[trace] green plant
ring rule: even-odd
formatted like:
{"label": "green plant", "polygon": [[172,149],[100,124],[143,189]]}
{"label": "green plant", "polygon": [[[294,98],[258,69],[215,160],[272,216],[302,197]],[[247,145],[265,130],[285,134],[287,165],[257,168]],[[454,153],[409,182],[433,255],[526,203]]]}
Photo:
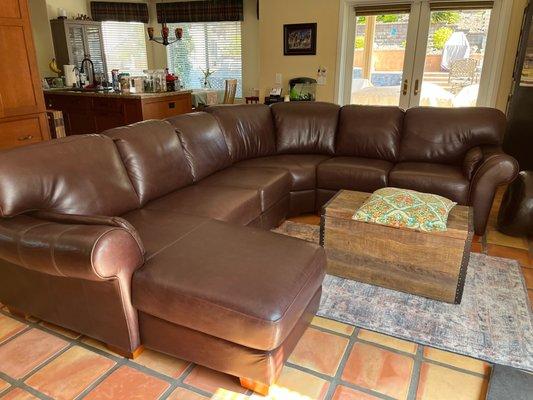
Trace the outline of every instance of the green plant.
{"label": "green plant", "polygon": [[356,36],[355,41],[355,49],[360,49],[364,48],[364,43],[365,41],[364,36]]}
{"label": "green plant", "polygon": [[366,24],[366,17],[364,16],[361,16],[357,17],[356,23],[359,24],[363,25]]}
{"label": "green plant", "polygon": [[378,22],[387,23],[391,23],[398,22],[399,18],[400,17],[396,14],[385,14],[381,15],[378,15],[376,19]]}
{"label": "green plant", "polygon": [[435,24],[436,23],[444,23],[453,24],[458,22],[460,18],[460,13],[455,11],[435,11],[431,13],[431,22]]}
{"label": "green plant", "polygon": [[433,35],[433,47],[438,50],[439,50],[443,49],[446,42],[450,37],[453,33],[453,29],[452,29],[448,27],[442,27],[435,30],[435,31]]}

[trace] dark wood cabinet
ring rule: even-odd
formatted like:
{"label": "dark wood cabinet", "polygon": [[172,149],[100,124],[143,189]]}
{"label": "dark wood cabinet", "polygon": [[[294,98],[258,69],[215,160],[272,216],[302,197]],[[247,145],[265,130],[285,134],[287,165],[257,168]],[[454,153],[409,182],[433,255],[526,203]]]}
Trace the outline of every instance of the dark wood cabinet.
{"label": "dark wood cabinet", "polygon": [[38,72],[35,51],[30,23],[27,0],[2,0],[0,11],[0,148],[14,147],[48,139],[49,135],[42,90]]}
{"label": "dark wood cabinet", "polygon": [[62,111],[65,127],[66,135],[94,133],[99,133],[108,129],[148,119],[161,119],[192,111],[191,96],[189,92],[170,94],[135,96],[121,95],[95,95],[84,93],[79,94],[73,93],[61,93],[47,92],[45,96],[47,108]]}

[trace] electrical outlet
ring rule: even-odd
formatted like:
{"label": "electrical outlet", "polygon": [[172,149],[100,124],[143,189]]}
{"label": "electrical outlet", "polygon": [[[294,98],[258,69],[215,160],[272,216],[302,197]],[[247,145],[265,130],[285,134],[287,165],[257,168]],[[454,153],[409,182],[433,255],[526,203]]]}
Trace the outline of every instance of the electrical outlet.
{"label": "electrical outlet", "polygon": [[282,74],[280,73],[276,73],[275,78],[275,83],[281,85],[282,83]]}

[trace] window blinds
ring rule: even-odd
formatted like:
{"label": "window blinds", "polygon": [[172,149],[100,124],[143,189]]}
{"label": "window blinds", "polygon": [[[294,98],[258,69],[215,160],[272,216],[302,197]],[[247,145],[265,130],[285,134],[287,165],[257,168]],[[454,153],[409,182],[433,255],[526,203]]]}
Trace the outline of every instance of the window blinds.
{"label": "window blinds", "polygon": [[168,24],[171,32],[178,27],[183,28],[183,39],[167,47],[167,57],[170,70],[179,76],[184,86],[188,88],[203,88],[204,75],[202,71],[208,69],[214,73],[208,79],[213,89],[224,89],[226,79],[237,79],[238,83],[237,92],[237,97],[242,97],[242,66],[241,43],[241,22],[236,20],[231,22],[214,22],[200,23]]}
{"label": "window blinds", "polygon": [[144,69],[148,69],[144,24],[139,22],[120,22],[104,21],[102,24],[102,29],[105,53],[109,77],[110,78],[112,69],[118,69],[122,72],[128,72],[132,76],[141,75]]}

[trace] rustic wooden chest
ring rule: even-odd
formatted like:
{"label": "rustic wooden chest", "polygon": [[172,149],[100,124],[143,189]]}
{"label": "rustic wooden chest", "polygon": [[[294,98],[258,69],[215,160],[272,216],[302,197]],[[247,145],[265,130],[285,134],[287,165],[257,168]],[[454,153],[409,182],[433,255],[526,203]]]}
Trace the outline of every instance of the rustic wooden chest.
{"label": "rustic wooden chest", "polygon": [[352,216],[357,208],[361,206],[370,194],[345,190],[340,190],[323,208],[321,221],[320,240],[326,251],[328,263],[327,270],[329,274],[393,289],[451,303],[460,303],[462,294],[473,234],[473,208],[456,205],[449,214],[447,231],[428,233],[405,228],[397,228],[352,220]]}

